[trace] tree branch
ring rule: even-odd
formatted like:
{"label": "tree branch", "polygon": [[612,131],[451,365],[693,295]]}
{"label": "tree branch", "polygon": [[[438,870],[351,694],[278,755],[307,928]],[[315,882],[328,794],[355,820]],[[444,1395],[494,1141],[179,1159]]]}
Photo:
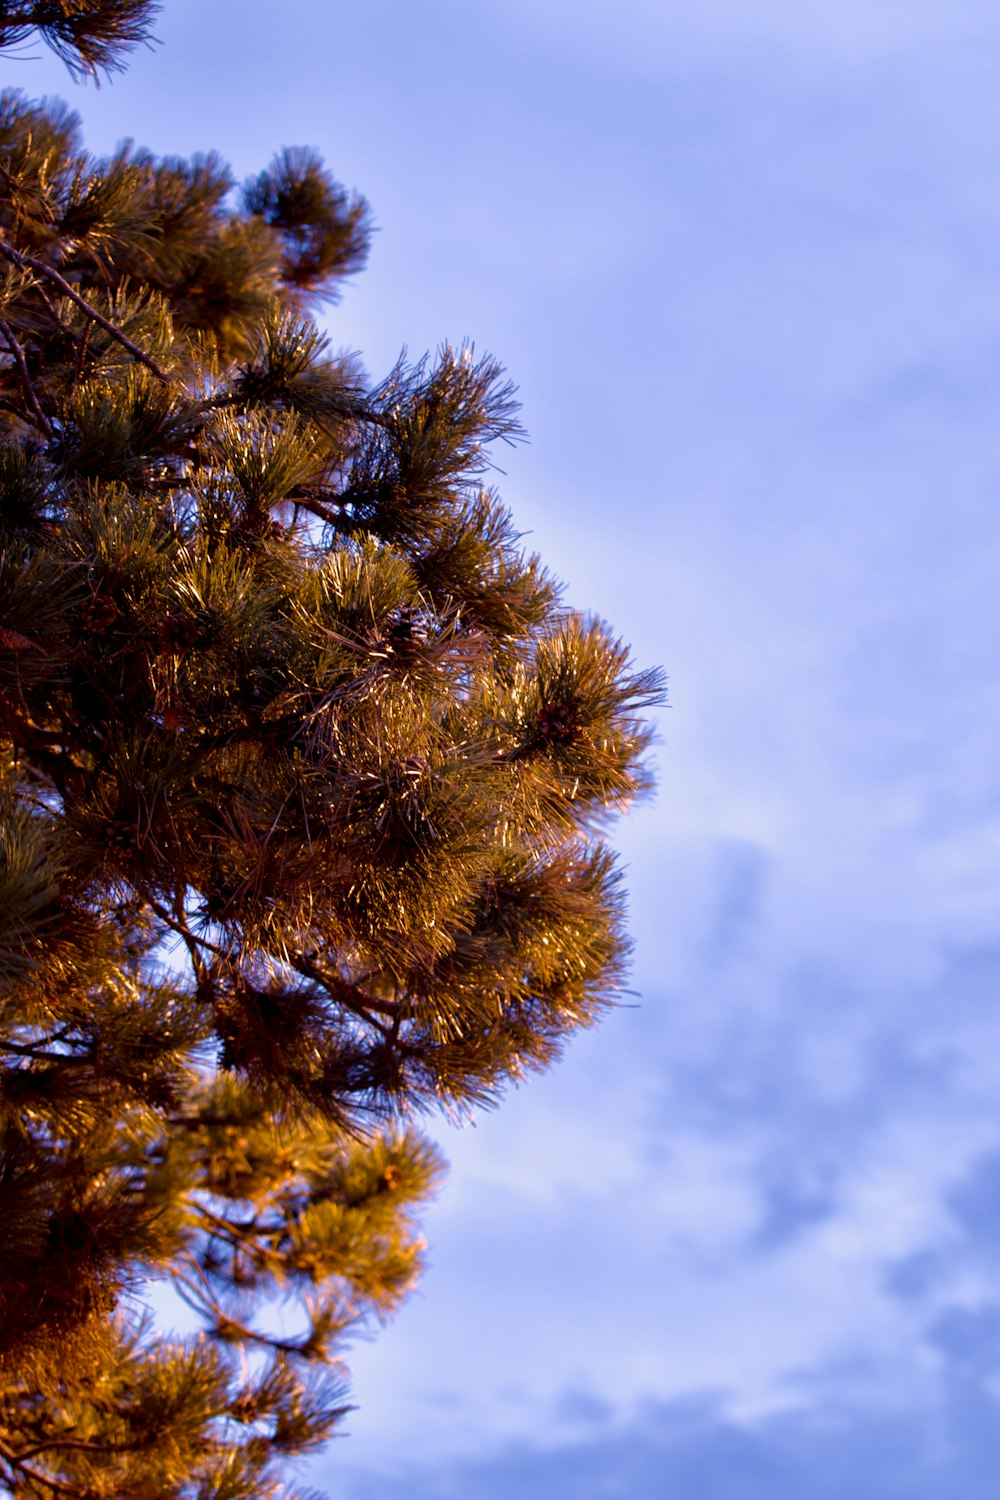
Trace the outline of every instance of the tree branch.
{"label": "tree branch", "polygon": [[103,1443],[71,1438],[54,1438],[50,1441],[41,1443],[16,1455],[17,1462],[34,1458],[49,1451],[62,1449],[104,1454],[113,1454],[137,1451],[147,1444],[136,1441],[129,1443]]}
{"label": "tree branch", "polygon": [[379,999],[366,993],[353,984],[323,970],[306,955],[295,955],[288,960],[291,967],[297,972],[319,984],[340,1005],[358,1015],[373,1025],[377,1024],[368,1012],[375,1012],[393,1019],[401,1015],[402,1007],[396,1002]]}
{"label": "tree branch", "polygon": [[[188,1288],[196,1303],[191,1302],[178,1290],[178,1294],[195,1311],[211,1316],[217,1324],[217,1335],[222,1330],[230,1330],[241,1341],[256,1343],[277,1352],[302,1356],[310,1341],[297,1342],[267,1335],[251,1328],[227,1314],[207,1289],[203,1289],[175,1265],[171,1269],[171,1278],[181,1282]],[[189,1255],[186,1260],[201,1278],[201,1270]]]}
{"label": "tree branch", "polygon": [[53,284],[94,322],[103,329],[164,384],[170,384],[170,379],[149,356],[114,324],[83,298],[61,274],[42,260],[18,251],[0,239],[0,252],[6,259],[19,268],[28,268],[45,277]]}
{"label": "tree branch", "polygon": [[319,500],[294,492],[285,497],[297,507],[315,516],[325,524],[335,529],[343,530],[343,515],[337,515]]}
{"label": "tree branch", "polygon": [[32,1484],[44,1486],[56,1493],[72,1496],[79,1494],[77,1487],[51,1478],[28,1466],[5,1444],[0,1443],[0,1457],[12,1471],[21,1475]]}
{"label": "tree branch", "polygon": [[4,319],[0,318],[0,331],[16,364],[23,389],[37,424],[47,438],[51,439],[53,434],[51,426],[41,406],[38,395],[29,373],[24,352],[11,327]]}
{"label": "tree branch", "polygon": [[188,950],[197,982],[203,976],[207,978],[207,973],[200,949],[204,949],[230,961],[233,956],[231,952],[203,937],[198,936],[192,932],[183,915],[178,918],[153,897],[147,896],[146,901],[157,916],[173,931],[182,938]]}

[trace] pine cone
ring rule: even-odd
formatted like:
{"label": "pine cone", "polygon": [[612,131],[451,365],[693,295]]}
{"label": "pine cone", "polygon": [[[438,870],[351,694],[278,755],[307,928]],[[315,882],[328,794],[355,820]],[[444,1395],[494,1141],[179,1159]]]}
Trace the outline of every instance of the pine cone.
{"label": "pine cone", "polygon": [[552,703],[543,705],[536,717],[536,726],[538,734],[545,743],[550,744],[568,743],[578,737],[579,725],[576,713],[572,705],[566,704]]}
{"label": "pine cone", "polygon": [[403,664],[418,659],[428,640],[427,622],[420,612],[407,608],[395,610],[387,623],[384,634],[384,648],[387,654]]}
{"label": "pine cone", "polygon": [[104,833],[104,841],[108,848],[119,853],[134,853],[142,847],[142,837],[135,820],[113,819],[107,824]]}
{"label": "pine cone", "polygon": [[174,654],[184,654],[199,644],[203,634],[203,628],[200,622],[182,613],[173,613],[165,616],[159,621],[157,628],[157,638],[159,646],[162,651]]}
{"label": "pine cone", "polygon": [[114,600],[107,595],[95,594],[81,607],[80,616],[82,628],[91,634],[99,635],[104,633],[112,627],[119,617],[119,610]]}

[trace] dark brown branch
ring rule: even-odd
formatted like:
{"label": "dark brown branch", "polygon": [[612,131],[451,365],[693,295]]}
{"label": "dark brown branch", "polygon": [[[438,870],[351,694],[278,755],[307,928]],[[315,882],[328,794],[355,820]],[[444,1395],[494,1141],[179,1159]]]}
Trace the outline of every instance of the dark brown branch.
{"label": "dark brown branch", "polygon": [[23,389],[29,405],[37,423],[46,437],[52,439],[52,428],[41,406],[38,395],[29,373],[24,352],[11,327],[4,319],[0,318],[0,331],[16,364]]}
{"label": "dark brown branch", "polygon": [[[208,1290],[201,1287],[176,1266],[171,1271],[171,1276],[188,1288],[196,1303],[191,1301],[178,1288],[178,1294],[194,1311],[211,1316],[214,1320],[218,1331],[230,1331],[242,1340],[255,1343],[282,1353],[301,1355],[309,1341],[297,1342],[267,1335],[251,1328],[227,1314]],[[201,1270],[191,1256],[185,1256],[187,1263],[203,1278]]]}
{"label": "dark brown branch", "polygon": [[51,780],[60,795],[64,797],[71,783],[78,781],[83,771],[67,750],[62,748],[63,738],[56,732],[43,730],[25,720],[8,705],[0,718],[0,726],[10,737],[18,763],[22,754],[34,762],[39,772]]}
{"label": "dark brown branch", "polygon": [[176,929],[187,947],[199,992],[208,985],[208,970],[197,942],[188,924],[184,907],[184,891],[179,887],[174,896],[174,914],[177,925]]}
{"label": "dark brown branch", "polygon": [[250,1259],[260,1264],[266,1257],[266,1252],[245,1242],[237,1227],[228,1225],[228,1221],[220,1220],[211,1215],[207,1216],[214,1223],[209,1223],[206,1218],[207,1211],[201,1208],[192,1211],[201,1213],[203,1221],[202,1227],[205,1233],[226,1243],[235,1254],[243,1253]]}
{"label": "dark brown branch", "polygon": [[[248,1255],[254,1255],[254,1247],[248,1244],[242,1237],[248,1234],[260,1237],[281,1233],[287,1226],[283,1221],[275,1226],[268,1226],[260,1223],[256,1217],[251,1220],[233,1221],[215,1213],[202,1202],[196,1200],[192,1202],[192,1212],[200,1217],[208,1234],[219,1234],[227,1239],[235,1248],[245,1250]],[[266,1256],[268,1251],[257,1246],[257,1257]]]}
{"label": "dark brown branch", "polygon": [[153,911],[169,928],[180,936],[188,949],[197,980],[199,973],[206,973],[200,950],[204,949],[228,960],[232,959],[232,953],[207,939],[194,934],[184,919],[179,920],[150,895],[145,898]]}
{"label": "dark brown branch", "polygon": [[320,519],[323,523],[334,528],[343,528],[343,516],[336,514],[320,501],[294,492],[287,497],[297,508],[304,510]]}
{"label": "dark brown branch", "polygon": [[374,1012],[396,1019],[401,1013],[401,1007],[397,1002],[389,1001],[372,996],[336,975],[330,974],[320,968],[315,962],[305,955],[298,955],[289,959],[290,966],[297,972],[319,984],[336,1002],[367,1020],[371,1024],[377,1024],[367,1012]]}
{"label": "dark brown branch", "polygon": [[206,1113],[194,1115],[174,1115],[166,1117],[165,1122],[169,1126],[194,1130],[218,1128],[234,1128],[242,1124],[242,1117],[235,1114],[227,1115]]}
{"label": "dark brown branch", "polygon": [[55,1438],[18,1453],[14,1461],[19,1463],[41,1455],[47,1452],[61,1449],[103,1454],[115,1454],[138,1451],[149,1444],[145,1442],[117,1443],[104,1443],[72,1438]]}
{"label": "dark brown branch", "polygon": [[[233,1246],[261,1265],[273,1259],[274,1252],[267,1242],[288,1233],[289,1221],[282,1219],[272,1224],[255,1219],[240,1221],[223,1221],[229,1224],[233,1234],[227,1235],[214,1229],[207,1223],[203,1225],[206,1235],[224,1238]],[[254,1237],[252,1242],[246,1239],[247,1234]]]}
{"label": "dark brown branch", "polygon": [[[397,1021],[404,1012],[397,1003],[372,996],[346,981],[321,969],[305,955],[296,955],[287,960],[290,967],[303,976],[320,985],[331,998],[386,1035],[388,1030],[376,1020],[373,1012]],[[207,950],[227,960],[232,958],[232,953],[205,938],[193,933],[182,915],[173,914],[153,897],[147,896],[146,900],[156,915],[183,940],[191,958],[197,980],[206,972],[200,950]]]}
{"label": "dark brown branch", "polygon": [[85,329],[83,335],[78,341],[77,357],[75,363],[75,378],[78,383],[82,380],[84,363],[87,352],[92,324],[88,324]]}
{"label": "dark brown branch", "polygon": [[32,1484],[44,1486],[56,1493],[71,1495],[79,1495],[76,1487],[48,1477],[31,1468],[4,1444],[0,1443],[0,1459],[12,1470],[21,1475]]}
{"label": "dark brown branch", "polygon": [[[23,1045],[7,1040],[0,1042],[0,1051],[6,1052],[16,1056],[29,1058],[36,1061],[65,1063],[84,1062],[88,1059],[76,1055],[46,1051],[44,1043],[39,1045]],[[49,1038],[49,1042],[57,1042],[59,1038]]]}
{"label": "dark brown branch", "polygon": [[147,354],[114,324],[83,298],[61,274],[42,260],[18,251],[0,239],[0,252],[6,259],[19,268],[28,268],[45,277],[94,322],[103,329],[162,382],[169,385],[170,380],[151,357]]}

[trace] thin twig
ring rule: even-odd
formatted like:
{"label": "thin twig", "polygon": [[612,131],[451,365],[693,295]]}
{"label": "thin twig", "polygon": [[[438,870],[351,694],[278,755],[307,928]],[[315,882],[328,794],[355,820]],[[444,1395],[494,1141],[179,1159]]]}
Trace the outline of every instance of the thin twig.
{"label": "thin twig", "polygon": [[[251,1328],[229,1315],[209,1292],[202,1289],[175,1264],[171,1270],[171,1277],[187,1286],[200,1306],[194,1306],[179,1290],[178,1293],[194,1310],[209,1314],[215,1319],[218,1331],[225,1329],[231,1330],[242,1340],[254,1342],[279,1352],[301,1355],[305,1345],[265,1334]],[[201,1269],[190,1256],[185,1256],[186,1261],[202,1276]]]}
{"label": "thin twig", "polygon": [[53,435],[51,425],[42,408],[35,388],[28,370],[24,351],[8,322],[0,317],[0,331],[17,366],[20,380],[30,407],[39,426],[47,438],[51,439]]}
{"label": "thin twig", "polygon": [[48,1477],[31,1468],[25,1463],[5,1444],[0,1444],[0,1458],[13,1470],[24,1476],[30,1483],[43,1485],[55,1492],[72,1496],[79,1493],[76,1487]]}
{"label": "thin twig", "polygon": [[311,497],[297,493],[292,493],[286,498],[292,500],[296,508],[302,509],[317,517],[325,524],[337,529],[343,529],[344,516],[336,514],[320,501]]}
{"label": "thin twig", "polygon": [[98,1453],[116,1454],[136,1451],[149,1444],[136,1441],[125,1443],[103,1443],[71,1438],[55,1438],[50,1441],[38,1444],[34,1447],[17,1454],[16,1458],[18,1462],[36,1457],[49,1451],[61,1449]]}
{"label": "thin twig", "polygon": [[0,1041],[0,1051],[6,1052],[16,1056],[29,1058],[36,1061],[47,1062],[73,1063],[86,1062],[88,1058],[77,1055],[45,1051],[42,1046],[22,1045],[8,1040]]}
{"label": "thin twig", "polygon": [[184,895],[182,887],[178,887],[174,894],[174,913],[178,930],[188,949],[195,975],[196,981],[200,989],[208,982],[208,970],[200,950],[189,927],[184,906]]}
{"label": "thin twig", "polygon": [[78,341],[78,348],[75,366],[75,377],[77,382],[81,381],[83,374],[83,366],[87,351],[92,324],[88,324],[86,327],[82,336]]}
{"label": "thin twig", "polygon": [[[287,962],[292,969],[321,986],[334,1001],[361,1018],[386,1036],[388,1030],[378,1022],[372,1012],[397,1020],[403,1010],[397,1003],[372,996],[339,977],[326,973],[304,955],[296,955],[288,958]],[[174,915],[153,897],[147,896],[148,903],[154,912],[168,927],[182,938],[188,950],[197,977],[206,972],[200,950],[208,950],[227,960],[232,960],[233,953],[192,932],[184,918]]]}
{"label": "thin twig", "polygon": [[199,972],[199,965],[203,966],[203,961],[199,949],[205,949],[227,960],[232,960],[233,953],[203,937],[200,937],[193,933],[185,921],[179,921],[160,903],[154,898],[147,895],[146,900],[154,912],[166,925],[183,939],[191,957],[196,976]]}
{"label": "thin twig", "polygon": [[397,1017],[402,1009],[397,1002],[384,1000],[370,995],[339,976],[327,973],[305,955],[297,955],[289,959],[290,966],[303,976],[311,979],[325,989],[332,999],[367,1020],[371,1024],[376,1024],[367,1012],[373,1011],[391,1018]]}
{"label": "thin twig", "polygon": [[92,320],[100,326],[135,358],[153,373],[163,384],[170,384],[170,379],[160,368],[157,363],[115,325],[82,297],[60,273],[40,259],[16,250],[0,239],[0,252],[6,259],[19,268],[27,267],[48,279]]}

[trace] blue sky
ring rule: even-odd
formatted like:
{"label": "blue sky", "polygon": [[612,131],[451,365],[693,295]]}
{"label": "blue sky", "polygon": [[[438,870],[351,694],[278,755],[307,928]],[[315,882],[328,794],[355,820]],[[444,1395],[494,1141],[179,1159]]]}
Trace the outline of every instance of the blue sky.
{"label": "blue sky", "polygon": [[699,1500],[992,1499],[1000,1456],[1000,693],[997,634],[1000,623],[1000,13],[982,0],[539,0],[372,0],[366,5],[167,0],[157,48],[101,92],[76,90],[54,62],[7,63],[8,81],[73,98],[99,151],[126,135],[174,154],[215,147],[246,174],[286,143],[316,144],[341,179],[369,195],[380,228],[370,266],[329,319],[332,336],[384,373],[404,343],[414,352],[466,336],[502,358],[521,387],[532,445],[505,455],[504,495],[577,604],[602,612],[672,683],[658,748],[660,794],[619,828],[631,882],[639,1008],[623,1009],[474,1129],[442,1131],[452,1178],[427,1220],[430,1272],[395,1324],[352,1355],[358,1411],[314,1474],[343,1500],[448,1500],[686,1496]]}

